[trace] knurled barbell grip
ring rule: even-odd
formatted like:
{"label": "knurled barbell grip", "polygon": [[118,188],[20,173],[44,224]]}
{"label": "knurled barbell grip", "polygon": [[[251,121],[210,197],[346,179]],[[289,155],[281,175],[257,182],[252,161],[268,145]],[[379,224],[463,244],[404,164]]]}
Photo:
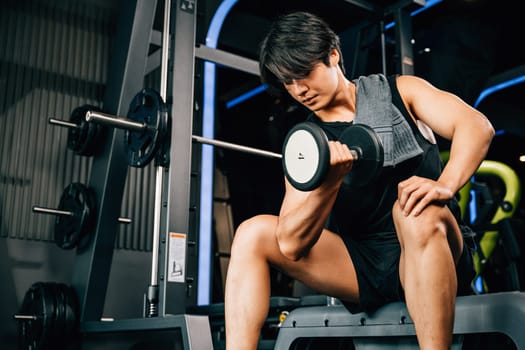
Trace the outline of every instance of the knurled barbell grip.
{"label": "knurled barbell grip", "polygon": [[[74,216],[75,214],[74,213],[70,211],[66,211],[53,208],[42,207],[38,206],[33,206],[32,209],[33,212],[52,215],[70,216]],[[120,217],[119,216],[118,221],[121,223],[131,223],[132,220],[130,218]]]}

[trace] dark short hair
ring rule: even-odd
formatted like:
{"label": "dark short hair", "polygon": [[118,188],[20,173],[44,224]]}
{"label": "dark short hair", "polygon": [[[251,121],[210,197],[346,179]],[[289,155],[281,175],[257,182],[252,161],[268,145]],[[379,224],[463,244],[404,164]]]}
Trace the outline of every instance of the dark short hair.
{"label": "dark short hair", "polygon": [[294,79],[301,79],[306,77],[317,63],[322,62],[328,66],[330,54],[334,48],[340,53],[340,59],[339,64],[344,74],[345,73],[340,46],[340,40],[338,36],[322,18],[307,12],[294,12],[280,17],[272,24],[268,33],[261,43],[259,54],[259,66],[262,82],[268,85],[270,92],[279,95],[284,91],[283,83],[290,82]]}

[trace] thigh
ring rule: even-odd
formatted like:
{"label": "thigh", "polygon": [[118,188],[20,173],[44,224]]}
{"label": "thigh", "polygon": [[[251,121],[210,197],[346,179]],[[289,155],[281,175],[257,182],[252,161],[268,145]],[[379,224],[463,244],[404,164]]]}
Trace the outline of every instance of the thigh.
{"label": "thigh", "polygon": [[[254,257],[260,254],[268,263],[291,277],[300,281],[306,285],[322,294],[329,295],[344,300],[354,302],[358,300],[359,292],[355,269],[352,260],[344,243],[340,236],[325,229],[316,243],[304,257],[296,261],[286,258],[280,251],[275,233],[278,217],[269,215],[261,215],[243,224],[236,234],[234,245],[241,244],[244,252]],[[245,240],[245,244],[240,243]]]}

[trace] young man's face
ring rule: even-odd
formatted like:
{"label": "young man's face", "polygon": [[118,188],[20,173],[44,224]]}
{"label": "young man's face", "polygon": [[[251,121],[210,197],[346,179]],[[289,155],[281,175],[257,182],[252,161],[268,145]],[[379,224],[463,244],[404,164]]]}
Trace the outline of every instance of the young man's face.
{"label": "young man's face", "polygon": [[332,101],[337,91],[338,83],[338,67],[337,65],[339,57],[337,51],[333,50],[329,60],[331,65],[329,66],[322,62],[317,63],[307,77],[289,82],[283,84],[288,93],[296,100],[308,108],[313,111],[317,111],[329,105]]}

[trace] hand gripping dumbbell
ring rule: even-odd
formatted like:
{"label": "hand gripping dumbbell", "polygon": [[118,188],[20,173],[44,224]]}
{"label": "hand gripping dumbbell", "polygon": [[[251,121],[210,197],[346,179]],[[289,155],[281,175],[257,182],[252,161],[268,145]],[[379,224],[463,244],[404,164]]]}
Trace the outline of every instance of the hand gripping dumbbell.
{"label": "hand gripping dumbbell", "polygon": [[[283,155],[282,160],[284,173],[289,182],[296,188],[303,191],[309,191],[318,187],[325,179],[330,163],[328,139],[325,133],[317,124],[310,122],[302,122],[291,128],[286,137],[283,146]],[[352,186],[363,186],[369,183],[376,177],[383,165],[384,157],[384,152],[381,140],[371,127],[363,124],[354,124],[346,128],[339,138],[340,142],[347,145],[355,159],[355,163],[344,182]]]}

